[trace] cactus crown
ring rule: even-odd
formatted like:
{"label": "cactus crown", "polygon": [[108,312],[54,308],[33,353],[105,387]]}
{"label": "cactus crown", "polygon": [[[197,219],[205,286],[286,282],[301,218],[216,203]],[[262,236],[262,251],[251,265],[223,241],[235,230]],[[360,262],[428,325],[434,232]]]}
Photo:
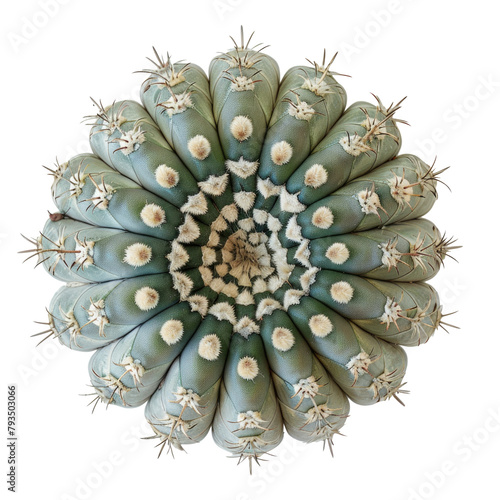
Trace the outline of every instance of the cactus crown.
{"label": "cactus crown", "polygon": [[415,156],[400,154],[401,140],[396,114],[403,100],[386,108],[376,96],[376,103],[356,102],[346,109],[346,93],[331,69],[336,57],[291,68],[280,80],[278,64],[242,34],[241,43],[212,60],[208,76],[195,64],[164,59],[156,50],[141,91],[142,105],[131,100],[105,105],[94,99],[95,114],[87,117],[93,154],[78,155],[48,171],[53,176],[52,195],[59,212],[51,215],[30,253],[56,278],[66,282],[51,301],[44,339],[53,336],[72,349],[93,352],[89,371],[97,402],[133,407],[147,402],[146,417],[163,446],[178,448],[202,439],[211,427],[217,444],[250,463],[279,444],[285,427],[292,436],[303,441],[322,441],[330,445],[347,418],[349,403],[370,404],[401,395],[407,357],[402,347],[426,343],[444,317],[436,291],[425,282],[436,274],[455,241],[441,236],[434,224],[423,217],[435,203],[440,173]]}

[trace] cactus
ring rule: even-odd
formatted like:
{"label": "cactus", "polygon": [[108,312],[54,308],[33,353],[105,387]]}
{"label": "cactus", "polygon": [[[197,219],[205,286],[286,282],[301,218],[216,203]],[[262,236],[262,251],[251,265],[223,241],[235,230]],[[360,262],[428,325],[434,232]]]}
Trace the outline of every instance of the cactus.
{"label": "cactus", "polygon": [[280,79],[277,62],[241,36],[241,42],[211,61],[208,77],[197,65],[156,57],[141,90],[142,105],[128,100],[107,106],[95,100],[96,113],[89,118],[91,153],[81,154],[48,170],[53,177],[52,196],[59,212],[52,214],[30,251],[50,274],[66,283],[51,300],[44,340],[52,336],[74,351],[94,351],[88,370],[95,392],[93,402],[132,408],[146,403],[145,413],[161,448],[175,449],[202,440],[211,428],[215,442],[232,455],[251,464],[280,444],[284,427],[293,438],[307,442],[319,441],[329,446],[349,414],[349,400],[365,406],[393,398],[401,402],[407,358],[402,346],[415,346],[428,340],[444,319],[436,290],[425,282],[435,275],[453,245],[425,216],[435,202],[441,172],[411,154],[400,154],[399,103],[386,108],[381,103],[357,102],[346,108],[346,94],[331,68],[335,58],[293,67]]}

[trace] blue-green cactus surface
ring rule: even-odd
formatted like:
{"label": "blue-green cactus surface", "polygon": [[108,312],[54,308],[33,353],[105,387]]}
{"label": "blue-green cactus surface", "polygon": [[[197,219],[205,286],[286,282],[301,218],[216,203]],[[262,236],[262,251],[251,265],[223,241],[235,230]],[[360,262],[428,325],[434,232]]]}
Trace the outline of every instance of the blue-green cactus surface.
{"label": "blue-green cactus surface", "polygon": [[407,361],[403,346],[415,346],[428,341],[444,317],[436,291],[425,282],[437,273],[451,244],[429,220],[423,218],[435,203],[439,172],[414,155],[400,154],[401,136],[395,115],[401,103],[385,108],[377,97],[375,102],[355,102],[346,109],[347,96],[331,68],[333,60],[293,67],[281,79],[278,64],[258,47],[252,47],[243,41],[211,61],[208,76],[198,65],[156,57],[141,90],[142,104],[130,100],[106,106],[95,100],[96,114],[90,117],[90,154],[82,154],[55,166],[52,193],[58,212],[50,216],[33,250],[47,271],[66,284],[52,297],[47,332],[72,350],[93,351],[89,371],[97,402],[131,408],[145,404],[145,414],[162,448],[179,448],[202,440],[212,428],[215,443],[237,457],[257,461],[281,442],[284,428],[294,439],[330,445],[350,412],[349,400],[365,406],[392,398],[400,400]]}

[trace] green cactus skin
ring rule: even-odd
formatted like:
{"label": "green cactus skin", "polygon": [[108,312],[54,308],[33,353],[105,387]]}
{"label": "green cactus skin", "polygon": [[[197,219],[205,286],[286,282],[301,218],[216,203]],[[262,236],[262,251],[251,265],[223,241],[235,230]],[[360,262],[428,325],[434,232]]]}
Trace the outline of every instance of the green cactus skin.
{"label": "green cactus skin", "polygon": [[50,216],[31,253],[46,270],[65,285],[57,291],[48,308],[48,333],[72,350],[93,351],[88,370],[95,392],[93,402],[132,408],[146,403],[145,413],[161,449],[181,449],[204,438],[212,430],[215,442],[233,456],[255,462],[280,444],[285,430],[295,439],[332,445],[350,411],[349,400],[364,406],[394,398],[401,403],[408,356],[401,346],[425,344],[444,321],[437,291],[425,282],[436,275],[452,245],[424,215],[434,206],[440,173],[414,155],[400,154],[401,136],[395,115],[402,103],[385,108],[380,100],[354,103],[346,109],[347,95],[330,69],[335,59],[291,68],[280,81],[278,63],[246,41],[212,60],[208,74],[192,63],[175,63],[158,55],[141,88],[142,104],[129,100],[106,106],[95,100],[96,114],[89,117],[91,153],[79,155],[53,169],[52,196],[59,212]]}

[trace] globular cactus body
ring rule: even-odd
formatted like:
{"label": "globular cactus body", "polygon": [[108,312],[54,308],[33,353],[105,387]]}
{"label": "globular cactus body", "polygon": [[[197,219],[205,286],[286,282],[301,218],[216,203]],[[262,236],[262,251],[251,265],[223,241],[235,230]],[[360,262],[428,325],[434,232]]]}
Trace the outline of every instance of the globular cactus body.
{"label": "globular cactus body", "polygon": [[94,100],[97,111],[91,122],[90,142],[92,151],[55,166],[52,192],[59,214],[53,214],[35,244],[40,263],[56,278],[66,282],[49,304],[49,332],[72,350],[95,351],[88,366],[96,401],[130,408],[146,403],[146,416],[162,446],[179,448],[201,440],[212,429],[217,444],[241,459],[255,460],[278,445],[285,429],[297,440],[331,443],[349,415],[349,399],[364,406],[401,395],[407,360],[403,347],[427,342],[443,319],[437,291],[425,282],[436,274],[451,244],[425,216],[435,201],[439,173],[414,155],[400,154],[401,136],[395,114],[401,104],[386,108],[380,103],[356,102],[346,109],[347,95],[326,62],[291,68],[280,81],[278,65],[271,57],[243,42],[212,61],[208,78],[199,66],[159,58],[141,88],[142,104],[126,100],[107,107]]}

